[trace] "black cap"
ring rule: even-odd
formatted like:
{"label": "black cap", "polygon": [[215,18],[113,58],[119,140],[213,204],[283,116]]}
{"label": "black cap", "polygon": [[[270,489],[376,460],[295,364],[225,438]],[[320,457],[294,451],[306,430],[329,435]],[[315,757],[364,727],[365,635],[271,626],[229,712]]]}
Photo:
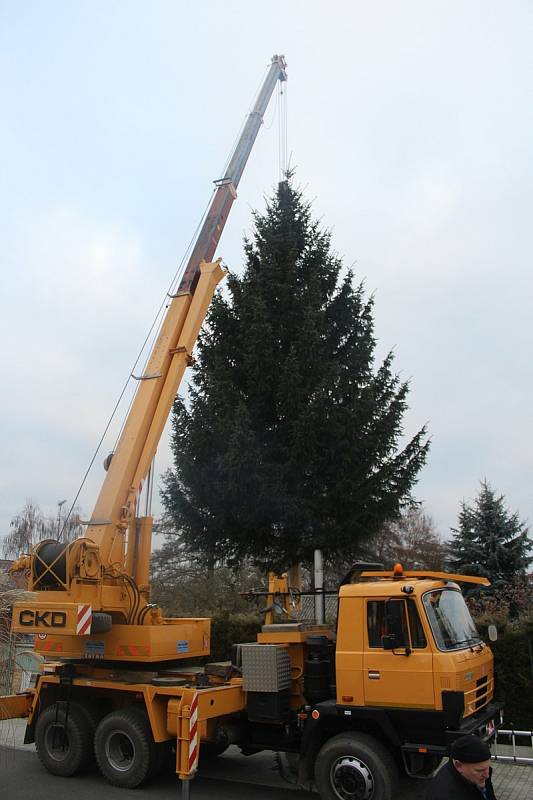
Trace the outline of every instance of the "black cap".
{"label": "black cap", "polygon": [[452,744],[451,751],[451,757],[456,760],[465,763],[478,763],[486,761],[491,758],[491,753],[488,745],[475,735],[466,735],[459,738]]}

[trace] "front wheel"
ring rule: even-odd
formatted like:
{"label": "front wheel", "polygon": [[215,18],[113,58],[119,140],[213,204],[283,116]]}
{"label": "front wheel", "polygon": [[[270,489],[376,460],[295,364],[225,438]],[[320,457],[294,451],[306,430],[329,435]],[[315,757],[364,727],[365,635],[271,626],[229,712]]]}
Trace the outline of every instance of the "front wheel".
{"label": "front wheel", "polygon": [[57,776],[70,777],[88,765],[91,759],[93,748],[93,731],[86,710],[75,702],[57,702],[47,707],[39,716],[36,726],[35,736],[37,753],[41,762],[49,772]]}
{"label": "front wheel", "polygon": [[392,800],[396,769],[394,761],[390,754],[382,744],[371,736],[363,733],[349,732],[332,737],[322,747],[318,754],[315,767],[315,779],[317,788],[322,800]]}

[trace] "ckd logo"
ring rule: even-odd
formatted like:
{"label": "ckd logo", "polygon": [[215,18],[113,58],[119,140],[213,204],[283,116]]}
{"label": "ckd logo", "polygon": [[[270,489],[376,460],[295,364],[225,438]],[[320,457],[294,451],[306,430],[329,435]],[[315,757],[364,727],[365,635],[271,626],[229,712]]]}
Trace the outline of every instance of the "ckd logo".
{"label": "ckd logo", "polygon": [[30,610],[22,610],[19,615],[19,623],[21,626],[36,627],[59,628],[66,627],[67,621],[67,616],[66,612],[60,611],[46,611],[42,612]]}

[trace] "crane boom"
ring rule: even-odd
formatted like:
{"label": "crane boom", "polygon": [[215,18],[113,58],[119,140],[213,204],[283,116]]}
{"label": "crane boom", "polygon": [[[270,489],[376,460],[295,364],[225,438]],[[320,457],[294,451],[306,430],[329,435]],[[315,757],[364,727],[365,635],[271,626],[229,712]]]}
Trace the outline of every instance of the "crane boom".
{"label": "crane boom", "polygon": [[134,517],[136,500],[155,453],[175,396],[186,368],[191,359],[192,350],[215,289],[224,273],[219,263],[211,264],[214,254],[236,194],[236,190],[255,140],[268,104],[278,80],[286,80],[285,59],[276,55],[273,59],[255,104],[247,120],[223,178],[219,181],[205,220],[200,230],[177,292],[170,305],[145,373],[142,378],[120,440],[103,484],[91,518],[89,537],[99,545],[104,564],[121,563],[123,559],[123,542],[118,534],[126,528]]}
{"label": "crane boom", "polygon": [[[253,109],[248,116],[223,178],[218,181],[207,215],[198,235],[176,294],[172,295],[145,370],[142,375],[116,449],[111,459],[88,525],[86,535],[70,544],[47,540],[38,544],[30,556],[17,562],[13,569],[29,569],[29,589],[37,593],[37,606],[46,595],[47,613],[54,613],[58,606],[66,621],[64,634],[78,633],[85,609],[108,614],[116,620],[134,625],[143,619],[150,595],[149,577],[152,525],[152,516],[139,517],[137,508],[141,487],[148,473],[174,400],[217,285],[225,273],[219,261],[212,261],[234,199],[238,185],[277,81],[286,81],[285,57],[274,55]],[[200,643],[205,640],[197,628],[195,635]],[[157,611],[152,609],[152,618],[161,621]],[[200,644],[198,653],[205,651],[205,644]],[[29,618],[29,608],[21,611]]]}
{"label": "crane boom", "polygon": [[236,195],[237,188],[260,127],[271,96],[278,80],[286,81],[286,64],[283,56],[274,55],[267,75],[252,110],[249,115],[224,175],[220,180],[216,181],[217,189],[189,260],[178,291],[190,291],[197,277],[199,265],[202,261],[210,262],[213,257],[230,210]]}

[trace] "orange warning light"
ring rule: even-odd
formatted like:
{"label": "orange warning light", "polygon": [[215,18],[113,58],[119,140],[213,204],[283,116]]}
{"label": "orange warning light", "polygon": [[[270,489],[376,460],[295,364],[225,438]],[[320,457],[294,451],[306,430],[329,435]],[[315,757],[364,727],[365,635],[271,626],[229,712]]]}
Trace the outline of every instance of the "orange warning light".
{"label": "orange warning light", "polygon": [[393,569],[393,573],[395,577],[399,577],[403,575],[403,568],[401,564],[400,563],[396,563]]}
{"label": "orange warning light", "polygon": [[320,713],[317,709],[313,710],[311,715],[314,720],[316,720],[319,718],[320,714]]}

